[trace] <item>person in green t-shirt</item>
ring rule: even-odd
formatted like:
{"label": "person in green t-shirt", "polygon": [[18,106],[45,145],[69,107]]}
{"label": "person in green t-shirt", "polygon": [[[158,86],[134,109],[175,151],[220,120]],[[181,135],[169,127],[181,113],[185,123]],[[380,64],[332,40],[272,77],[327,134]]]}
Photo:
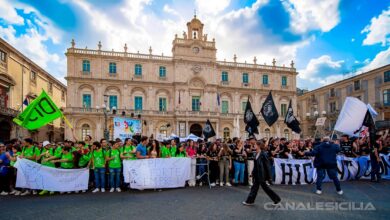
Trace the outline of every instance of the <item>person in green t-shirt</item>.
{"label": "person in green t-shirt", "polygon": [[59,162],[60,163],[60,167],[64,169],[70,169],[74,168],[73,156],[71,147],[64,147],[62,153],[62,154],[60,159],[54,160],[51,162],[55,163]]}
{"label": "person in green t-shirt", "polygon": [[173,139],[172,141],[171,139],[171,144],[170,153],[171,157],[174,157],[176,155],[177,147],[177,143],[175,139]]}
{"label": "person in green t-shirt", "polygon": [[180,145],[176,153],[175,157],[187,157],[187,154],[185,148],[185,143],[184,143],[180,144]]}
{"label": "person in green t-shirt", "polygon": [[[55,168],[55,164],[52,161],[48,160],[50,158],[54,156],[54,150],[52,146],[49,141],[45,141],[42,143],[42,147],[40,155],[37,157],[37,161],[39,161],[40,160],[42,165],[50,167]],[[39,194],[40,196],[45,195],[50,192],[46,191],[48,190],[42,190]],[[53,194],[53,192],[50,193]]]}
{"label": "person in green t-shirt", "polygon": [[41,160],[41,164],[45,166],[52,167],[53,167],[54,169],[55,165],[52,161],[48,160],[50,158],[54,156],[54,148],[53,150],[52,146],[49,141],[44,141],[43,143],[43,147],[41,151],[41,152],[37,158],[37,160]]}
{"label": "person in green t-shirt", "polygon": [[160,150],[161,154],[161,158],[170,158],[171,156],[171,146],[169,141],[165,141],[163,144],[163,145]]}
{"label": "person in green t-shirt", "polygon": [[116,190],[117,192],[121,192],[121,189],[119,188],[120,182],[120,173],[122,164],[121,163],[120,153],[121,154],[119,147],[119,142],[114,142],[111,149],[107,151],[105,155],[106,159],[106,161],[108,161],[109,172],[110,180],[110,188],[111,186],[110,192],[114,192]]}
{"label": "person in green t-shirt", "polygon": [[120,157],[122,160],[130,159],[131,160],[135,160],[136,158],[135,154],[136,152],[136,148],[133,144],[130,138],[127,138],[126,137],[124,146],[121,148],[121,152]]}
{"label": "person in green t-shirt", "polygon": [[[40,153],[39,149],[33,145],[33,140],[30,138],[25,138],[24,141],[21,155],[18,157],[22,159],[23,158],[36,162],[36,160]],[[25,189],[23,193],[21,193],[21,196],[24,196],[29,194],[32,192],[28,189]],[[36,190],[32,190],[33,195],[37,195],[37,191]]]}
{"label": "person in green t-shirt", "polygon": [[94,171],[94,175],[95,189],[91,192],[95,193],[101,191],[101,192],[105,192],[105,164],[106,164],[104,151],[102,148],[101,144],[98,142],[94,142],[92,145],[91,160],[92,164],[92,168]]}
{"label": "person in green t-shirt", "polygon": [[78,166],[79,168],[83,168],[87,167],[87,166],[90,161],[91,157],[88,145],[85,144],[85,142],[81,141],[77,143],[77,153],[79,157]]}
{"label": "person in green t-shirt", "polygon": [[38,147],[34,146],[31,138],[26,138],[24,143],[24,147],[22,149],[22,155],[21,153],[20,158],[23,158],[31,160],[35,162],[40,153]]}

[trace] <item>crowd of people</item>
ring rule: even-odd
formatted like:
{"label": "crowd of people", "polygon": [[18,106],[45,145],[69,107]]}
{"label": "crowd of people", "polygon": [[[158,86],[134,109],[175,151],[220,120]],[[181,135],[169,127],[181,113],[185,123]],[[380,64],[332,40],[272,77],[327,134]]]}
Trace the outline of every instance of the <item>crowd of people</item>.
{"label": "crowd of people", "polygon": [[[93,141],[91,136],[87,135],[83,141],[74,141],[66,140],[60,143],[52,143],[48,141],[34,142],[31,138],[27,138],[22,141],[14,139],[0,145],[0,195],[19,195],[38,194],[36,190],[22,189],[15,187],[17,170],[14,166],[17,160],[23,158],[39,163],[45,166],[65,169],[90,168],[90,178],[89,189],[94,193],[107,191],[112,192],[119,192],[130,189],[123,181],[123,160],[133,160],[155,158],[186,157],[191,158],[191,177],[187,185],[191,187],[201,186],[210,182],[210,186],[228,186],[247,185],[252,186],[254,181],[252,175],[256,158],[256,144],[262,143],[265,152],[272,169],[274,158],[301,159],[309,158],[307,152],[311,152],[321,141],[316,139],[300,140],[294,140],[290,141],[285,138],[265,138],[258,140],[252,135],[245,140],[237,138],[224,140],[218,139],[212,142],[206,142],[200,139],[198,141],[188,140],[182,143],[176,138],[159,142],[151,137],[137,135],[130,139],[110,141],[103,139],[99,141]],[[340,146],[341,153],[349,157],[355,157],[363,155],[374,155],[374,150],[369,147],[369,138],[350,138],[346,134],[339,139],[332,142]],[[378,136],[375,149],[376,153],[390,154],[389,141],[389,136]],[[271,173],[265,181],[268,185],[272,184],[274,176],[274,168]],[[39,195],[52,194],[56,193],[42,190]]]}

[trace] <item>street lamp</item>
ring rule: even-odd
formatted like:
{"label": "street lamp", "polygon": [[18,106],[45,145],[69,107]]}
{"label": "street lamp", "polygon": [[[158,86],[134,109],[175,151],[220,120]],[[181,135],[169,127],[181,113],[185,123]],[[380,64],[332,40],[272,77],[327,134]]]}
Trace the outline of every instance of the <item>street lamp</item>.
{"label": "street lamp", "polygon": [[103,110],[105,119],[104,128],[104,137],[108,142],[109,138],[109,133],[107,125],[108,117],[107,119],[108,115],[107,106],[108,99],[108,95],[104,95],[104,103]]}

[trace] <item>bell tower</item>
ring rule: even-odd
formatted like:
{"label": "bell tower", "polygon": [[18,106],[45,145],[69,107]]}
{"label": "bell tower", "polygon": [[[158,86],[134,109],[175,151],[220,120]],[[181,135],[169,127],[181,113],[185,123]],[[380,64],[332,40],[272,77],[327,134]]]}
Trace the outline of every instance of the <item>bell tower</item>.
{"label": "bell tower", "polygon": [[216,62],[216,57],[215,38],[210,41],[207,38],[207,34],[203,34],[204,24],[199,20],[195,14],[193,18],[190,22],[187,22],[187,32],[183,31],[183,37],[181,38],[176,34],[173,42],[172,53],[174,59],[178,59],[196,61],[210,62],[211,61]]}

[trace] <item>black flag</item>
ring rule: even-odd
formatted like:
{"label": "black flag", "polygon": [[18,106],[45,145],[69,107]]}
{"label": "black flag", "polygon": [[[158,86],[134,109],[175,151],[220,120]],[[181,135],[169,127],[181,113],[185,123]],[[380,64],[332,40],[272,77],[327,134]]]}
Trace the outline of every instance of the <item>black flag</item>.
{"label": "black flag", "polygon": [[297,120],[293,114],[293,111],[292,104],[291,100],[290,100],[288,109],[286,114],[285,119],[284,121],[288,128],[289,127],[294,132],[299,134],[301,132],[300,125],[299,121]]}
{"label": "black flag", "polygon": [[279,115],[275,106],[275,104],[273,100],[271,92],[270,91],[266,99],[263,104],[262,108],[261,109],[261,113],[263,117],[270,128],[278,119]]}
{"label": "black flag", "polygon": [[214,130],[210,121],[208,120],[207,119],[205,126],[203,130],[203,134],[206,140],[211,137],[214,137],[216,134]]}
{"label": "black flag", "polygon": [[370,147],[374,147],[373,146],[376,141],[376,128],[375,123],[369,110],[367,110],[364,120],[362,125],[368,127],[369,134],[370,146]]}
{"label": "black flag", "polygon": [[248,100],[246,104],[246,107],[244,115],[244,121],[246,125],[245,130],[250,134],[248,135],[259,134],[258,130],[259,122],[256,116],[253,112],[250,101],[248,96]]}

